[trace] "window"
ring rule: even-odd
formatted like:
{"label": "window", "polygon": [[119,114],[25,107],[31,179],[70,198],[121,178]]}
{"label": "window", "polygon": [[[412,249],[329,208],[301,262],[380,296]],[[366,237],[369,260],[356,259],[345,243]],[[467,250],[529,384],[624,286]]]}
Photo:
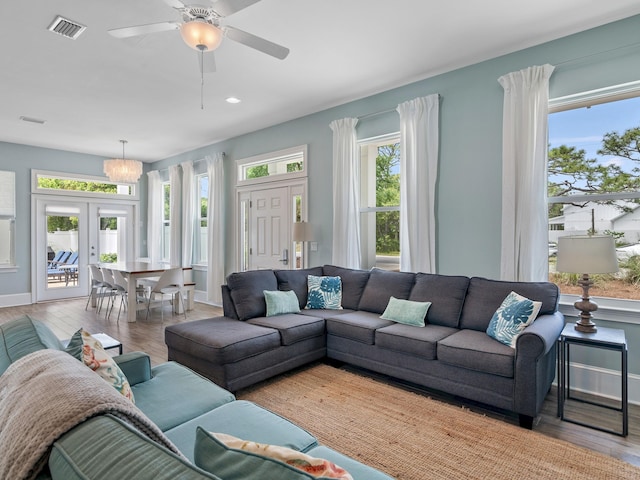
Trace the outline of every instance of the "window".
{"label": "window", "polygon": [[640,109],[640,84],[635,90],[626,88],[621,92],[614,88],[591,95],[574,96],[574,101],[550,101],[548,185],[549,205],[549,263],[550,279],[559,285],[563,294],[581,294],[582,290],[577,284],[578,274],[557,273],[555,268],[557,239],[563,235],[606,234],[615,237],[620,271],[615,274],[591,276],[595,283],[589,292],[593,296],[640,300],[640,195],[640,118],[637,113]]}
{"label": "window", "polygon": [[198,203],[196,215],[195,244],[194,259],[197,264],[207,264],[207,239],[208,217],[209,180],[206,174],[196,175],[196,183]]}
{"label": "window", "polygon": [[170,192],[171,190],[169,182],[162,182],[163,200],[162,233],[162,261],[169,261],[170,257],[170,243],[171,211]]}
{"label": "window", "polygon": [[100,177],[92,177],[83,175],[63,174],[53,172],[33,171],[32,176],[33,187],[32,191],[35,193],[44,193],[72,195],[93,196],[105,198],[110,197],[110,198],[137,197],[137,191],[135,185],[114,183]]}
{"label": "window", "polygon": [[15,172],[9,171],[0,171],[0,268],[15,267],[15,185]]}
{"label": "window", "polygon": [[400,147],[398,134],[360,141],[361,169],[361,236],[363,257],[366,268],[376,267],[389,270],[399,270],[400,241],[399,237],[400,217]]}
{"label": "window", "polygon": [[251,183],[271,182],[277,180],[302,176],[306,176],[306,158],[307,146],[301,146],[244,159],[237,162],[237,166],[238,184]]}

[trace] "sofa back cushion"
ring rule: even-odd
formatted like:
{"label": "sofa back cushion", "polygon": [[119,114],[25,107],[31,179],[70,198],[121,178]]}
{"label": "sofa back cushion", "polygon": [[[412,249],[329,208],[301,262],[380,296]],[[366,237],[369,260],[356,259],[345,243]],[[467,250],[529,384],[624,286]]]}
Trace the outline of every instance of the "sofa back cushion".
{"label": "sofa back cushion", "polygon": [[507,296],[513,291],[533,301],[543,302],[538,315],[551,314],[557,311],[560,293],[557,285],[549,282],[517,282],[493,280],[473,276],[470,281],[462,312],[459,328],[486,331],[492,317]]}
{"label": "sofa back cushion", "polygon": [[47,348],[63,350],[62,344],[53,332],[45,324],[26,315],[0,325],[0,375],[15,361],[33,352]]}
{"label": "sofa back cushion", "polygon": [[278,285],[277,278],[272,270],[255,270],[253,271],[239,272],[230,274],[227,278],[227,285],[230,291],[230,296],[234,304],[239,320],[246,320],[257,317],[266,316],[266,303],[264,297],[264,290],[278,290]]}
{"label": "sofa back cushion", "polygon": [[319,276],[323,276],[323,268],[318,266],[318,267],[296,270],[275,270],[275,274],[278,282],[278,290],[287,291],[293,290],[296,294],[299,304],[299,308],[302,309],[306,306],[307,301],[308,287],[307,281],[308,275]]}
{"label": "sofa back cushion", "polygon": [[362,294],[369,278],[370,272],[365,270],[350,269],[331,265],[323,265],[323,275],[328,276],[340,276],[342,281],[342,305],[343,309],[357,310],[361,299]]}
{"label": "sofa back cushion", "polygon": [[469,283],[469,278],[462,276],[452,276],[433,274],[417,273],[415,277],[415,283],[409,296],[409,300],[421,302],[430,302],[432,304],[427,313],[427,323],[431,324],[457,328],[459,324],[460,317],[466,294]]}
{"label": "sofa back cushion", "polygon": [[375,268],[370,271],[369,279],[362,295],[358,309],[361,310],[382,314],[388,305],[391,296],[400,299],[408,299],[415,280],[415,273],[387,271]]}

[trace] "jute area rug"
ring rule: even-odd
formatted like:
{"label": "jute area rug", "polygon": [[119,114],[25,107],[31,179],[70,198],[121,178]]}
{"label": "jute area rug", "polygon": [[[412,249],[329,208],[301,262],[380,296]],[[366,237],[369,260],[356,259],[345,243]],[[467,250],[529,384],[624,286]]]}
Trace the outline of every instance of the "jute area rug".
{"label": "jute area rug", "polygon": [[260,384],[237,393],[238,398],[250,400],[291,420],[317,437],[319,442],[401,480],[450,479],[542,479],[640,479],[640,469],[617,459],[454,406],[365,377],[323,364],[319,364]]}

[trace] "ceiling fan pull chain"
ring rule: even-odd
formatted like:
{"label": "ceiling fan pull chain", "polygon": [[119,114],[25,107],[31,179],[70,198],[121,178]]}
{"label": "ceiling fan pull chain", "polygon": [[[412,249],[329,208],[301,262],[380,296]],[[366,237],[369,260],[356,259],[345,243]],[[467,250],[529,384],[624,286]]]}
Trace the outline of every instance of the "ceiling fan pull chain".
{"label": "ceiling fan pull chain", "polygon": [[203,97],[204,77],[204,56],[203,58],[204,53],[204,49],[200,49],[201,59],[200,65],[201,75],[201,110],[205,109],[204,108]]}

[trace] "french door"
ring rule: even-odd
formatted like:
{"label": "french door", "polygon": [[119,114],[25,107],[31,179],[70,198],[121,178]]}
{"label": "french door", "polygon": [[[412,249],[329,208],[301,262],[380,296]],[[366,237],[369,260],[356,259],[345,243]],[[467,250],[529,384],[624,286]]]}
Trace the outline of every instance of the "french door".
{"label": "french door", "polygon": [[134,260],[134,209],[132,205],[99,203],[59,196],[43,195],[34,197],[33,214],[35,234],[32,238],[32,295],[35,302],[84,296],[89,293],[89,281],[88,264]]}

